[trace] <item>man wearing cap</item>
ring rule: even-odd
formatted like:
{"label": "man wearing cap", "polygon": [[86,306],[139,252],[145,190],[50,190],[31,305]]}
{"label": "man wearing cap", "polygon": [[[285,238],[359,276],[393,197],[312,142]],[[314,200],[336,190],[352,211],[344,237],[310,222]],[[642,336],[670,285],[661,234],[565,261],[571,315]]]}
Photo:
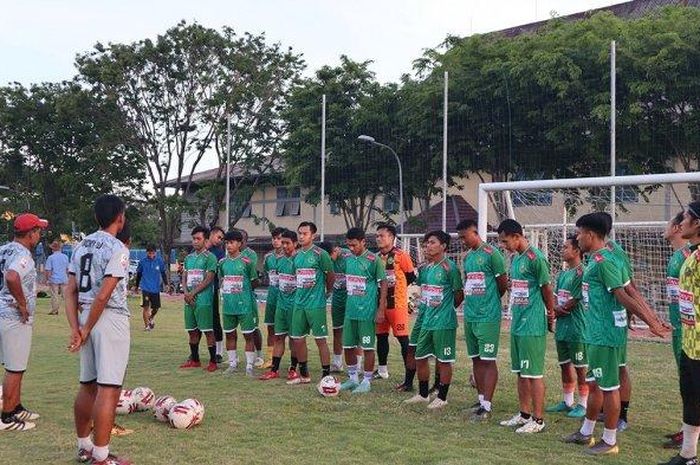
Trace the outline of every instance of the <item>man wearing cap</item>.
{"label": "man wearing cap", "polygon": [[23,374],[26,370],[30,352],[32,336],[32,327],[36,303],[36,270],[32,252],[41,239],[41,230],[48,226],[48,222],[32,214],[26,213],[16,217],[14,224],[14,240],[0,248],[0,342],[2,349],[2,361],[5,368],[4,387],[2,395],[2,412],[0,420],[0,431],[23,431],[35,428],[33,421],[39,418],[38,414],[28,411],[21,403],[21,386]]}
{"label": "man wearing cap", "polygon": [[65,289],[68,279],[67,273],[68,269],[69,261],[68,257],[61,250],[61,243],[56,240],[51,243],[50,247],[53,252],[46,261],[44,274],[45,272],[46,281],[49,286],[51,295],[51,310],[48,315],[58,315],[60,306],[61,300],[65,293]]}

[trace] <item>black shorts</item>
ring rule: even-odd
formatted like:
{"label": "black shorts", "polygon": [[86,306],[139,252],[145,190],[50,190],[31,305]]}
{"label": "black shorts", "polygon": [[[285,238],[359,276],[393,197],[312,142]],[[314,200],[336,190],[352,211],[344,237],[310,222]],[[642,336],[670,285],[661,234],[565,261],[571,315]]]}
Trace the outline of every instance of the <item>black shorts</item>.
{"label": "black shorts", "polygon": [[158,310],[161,306],[160,293],[153,293],[142,291],[142,307],[149,307],[154,310]]}
{"label": "black shorts", "polygon": [[696,360],[690,359],[683,351],[681,354],[679,369],[679,378],[680,388],[683,404],[683,422],[692,426],[700,426],[700,360]]}

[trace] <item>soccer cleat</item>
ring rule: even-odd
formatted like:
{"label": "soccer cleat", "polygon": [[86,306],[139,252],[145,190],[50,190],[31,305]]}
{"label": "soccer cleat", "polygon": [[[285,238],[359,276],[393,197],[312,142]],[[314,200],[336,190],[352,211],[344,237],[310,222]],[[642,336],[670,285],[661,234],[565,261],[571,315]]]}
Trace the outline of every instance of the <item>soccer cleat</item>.
{"label": "soccer cleat", "polygon": [[581,431],[577,431],[569,435],[562,437],[562,441],[566,443],[582,445],[591,447],[590,446],[594,445],[595,441],[592,435],[585,435],[580,432]]}
{"label": "soccer cleat", "polygon": [[438,410],[443,408],[449,404],[446,400],[443,400],[438,397],[437,397],[429,404],[428,404],[427,408],[431,410]]}
{"label": "soccer cleat", "polygon": [[235,375],[238,371],[238,369],[237,365],[231,366],[230,364],[227,369],[221,373],[225,376],[231,376]]}
{"label": "soccer cleat", "polygon": [[343,368],[342,364],[340,365],[332,364],[330,368],[330,373],[338,374],[343,372]]}
{"label": "soccer cleat", "polygon": [[14,414],[17,419],[21,421],[34,421],[40,418],[40,416],[38,413],[32,412],[22,407],[21,410],[15,411]]}
{"label": "soccer cleat", "polygon": [[356,386],[351,392],[353,393],[351,394],[362,394],[367,393],[371,391],[371,386],[370,382],[364,380]]}
{"label": "soccer cleat", "polygon": [[114,424],[111,430],[111,435],[116,437],[125,436],[130,434],[134,432],[133,430],[125,428],[115,423]]}
{"label": "soccer cleat", "polygon": [[268,371],[260,376],[258,379],[262,381],[265,381],[279,378],[279,373],[276,371]]}
{"label": "soccer cleat", "polygon": [[412,392],[415,390],[414,389],[413,385],[408,385],[404,383],[400,383],[395,386],[395,390],[401,392]]}
{"label": "soccer cleat", "polygon": [[82,463],[86,463],[92,459],[92,451],[87,449],[79,448],[76,457],[76,461]]}
{"label": "soccer cleat", "polygon": [[592,455],[603,455],[616,454],[619,452],[619,448],[617,444],[611,445],[607,444],[605,441],[601,440],[595,444],[583,450],[585,454]]}
{"label": "soccer cleat", "polygon": [[246,369],[245,373],[247,377],[254,377],[254,370],[252,366],[247,366]]}
{"label": "soccer cleat", "polygon": [[148,332],[152,330],[151,329],[150,324],[149,326],[148,324],[144,326],[143,330],[144,332]]}
{"label": "soccer cleat", "polygon": [[13,415],[8,422],[0,421],[0,431],[26,431],[35,428],[35,423],[22,421],[18,419]]}
{"label": "soccer cleat", "polygon": [[431,395],[437,392],[439,387],[439,383],[436,383],[429,389],[428,394]]}
{"label": "soccer cleat", "polygon": [[210,373],[214,372],[218,370],[218,366],[215,361],[210,361],[204,369],[206,371]]}
{"label": "soccer cleat", "polygon": [[669,439],[671,439],[675,437],[680,434],[682,434],[682,431],[677,431],[679,432],[666,434],[665,433],[664,438]]}
{"label": "soccer cleat", "polygon": [[254,367],[257,368],[262,368],[264,364],[265,363],[263,358],[261,357],[256,357],[254,363]]}
{"label": "soccer cleat", "polygon": [[586,412],[586,408],[579,404],[578,404],[566,414],[567,417],[580,419],[584,417],[585,417]]}
{"label": "soccer cleat", "polygon": [[545,428],[545,422],[539,423],[531,419],[529,421],[520,427],[515,430],[516,433],[527,434],[537,433],[542,432]]}
{"label": "soccer cleat", "polygon": [[623,420],[624,419],[619,419],[617,425],[617,432],[623,432],[627,430],[629,426],[627,421]]}
{"label": "soccer cleat", "polygon": [[132,465],[132,462],[126,459],[120,458],[114,455],[109,454],[105,460],[101,461],[97,461],[93,458],[90,463],[92,465]]}
{"label": "soccer cleat", "polygon": [[348,379],[341,383],[340,387],[340,391],[346,391],[350,390],[351,391],[358,387],[359,383],[358,382],[351,379]]}
{"label": "soccer cleat", "polygon": [[388,379],[389,377],[388,371],[387,373],[383,373],[377,370],[375,370],[373,374],[373,379],[377,380],[384,379]]}
{"label": "soccer cleat", "polygon": [[189,359],[188,360],[179,366],[179,368],[184,369],[197,368],[201,368],[201,363],[202,362]]}
{"label": "soccer cleat", "polygon": [[684,458],[679,455],[676,455],[667,462],[660,463],[659,465],[698,465],[697,457],[689,458]]}
{"label": "soccer cleat", "polygon": [[223,363],[223,356],[221,354],[217,354],[215,357],[215,361],[218,365],[219,364]]}
{"label": "soccer cleat", "polygon": [[417,394],[412,397],[403,401],[403,403],[408,404],[416,404],[423,403],[428,404],[431,400],[427,397],[423,397],[419,394]]}
{"label": "soccer cleat", "polygon": [[470,405],[468,410],[469,410],[470,413],[474,413],[478,410],[482,408],[481,402],[477,400],[474,404]]}
{"label": "soccer cleat", "polygon": [[291,381],[300,377],[299,373],[294,369],[290,368],[288,371],[287,377],[287,381]]}
{"label": "soccer cleat", "polygon": [[477,410],[472,413],[470,417],[470,421],[475,422],[484,422],[490,420],[492,415],[490,411],[487,410],[480,406]]}
{"label": "soccer cleat", "polygon": [[663,448],[670,449],[676,449],[682,447],[683,437],[683,432],[681,431],[672,435],[667,435],[670,436],[667,441],[663,443]]}
{"label": "soccer cleat", "polygon": [[570,412],[573,408],[569,406],[563,401],[562,401],[558,403],[550,406],[545,409],[545,412],[551,413],[555,413]]}
{"label": "soccer cleat", "polygon": [[519,414],[521,413],[518,413],[511,418],[507,420],[502,421],[499,423],[501,426],[512,427],[525,425],[529,420],[524,418]]}

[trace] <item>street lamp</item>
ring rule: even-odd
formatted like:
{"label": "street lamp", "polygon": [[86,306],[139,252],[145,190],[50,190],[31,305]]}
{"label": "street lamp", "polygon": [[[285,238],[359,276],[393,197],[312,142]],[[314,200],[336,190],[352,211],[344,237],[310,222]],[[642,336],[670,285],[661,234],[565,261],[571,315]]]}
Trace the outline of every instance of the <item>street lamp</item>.
{"label": "street lamp", "polygon": [[398,156],[394,150],[389,146],[376,141],[375,138],[367,135],[358,135],[358,140],[374,145],[388,149],[392,153],[396,160],[398,166],[399,182],[399,205],[400,217],[403,217],[403,221],[401,221],[400,230],[401,234],[404,235],[404,224],[406,221],[406,216],[403,205],[403,184],[402,167],[401,162]]}
{"label": "street lamp", "polygon": [[[18,194],[22,195],[21,194],[20,192],[13,189],[7,186],[1,185],[0,186],[0,190],[4,190]],[[25,199],[25,200],[27,204],[27,212],[29,212],[31,210],[29,200],[26,196]]]}

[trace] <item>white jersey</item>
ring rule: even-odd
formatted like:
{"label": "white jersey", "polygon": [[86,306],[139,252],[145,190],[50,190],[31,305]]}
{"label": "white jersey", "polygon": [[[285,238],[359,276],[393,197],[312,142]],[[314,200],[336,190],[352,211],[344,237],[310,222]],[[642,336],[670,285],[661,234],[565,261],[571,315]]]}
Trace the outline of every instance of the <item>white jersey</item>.
{"label": "white jersey", "polygon": [[75,276],[79,294],[78,298],[79,304],[84,311],[88,311],[99,292],[104,278],[110,276],[120,279],[105,308],[118,314],[129,315],[129,310],[127,304],[127,288],[129,260],[129,252],[122,242],[104,231],[98,231],[91,234],[78,244],[73,252],[69,267],[69,273]]}
{"label": "white jersey", "polygon": [[19,274],[21,281],[21,285],[27,304],[27,309],[31,317],[34,315],[36,304],[36,274],[35,263],[32,257],[31,251],[21,244],[14,241],[0,247],[0,318],[16,320],[20,320],[20,316],[17,305],[17,301],[12,295],[6,285],[5,280],[5,275],[8,271],[13,270]]}

